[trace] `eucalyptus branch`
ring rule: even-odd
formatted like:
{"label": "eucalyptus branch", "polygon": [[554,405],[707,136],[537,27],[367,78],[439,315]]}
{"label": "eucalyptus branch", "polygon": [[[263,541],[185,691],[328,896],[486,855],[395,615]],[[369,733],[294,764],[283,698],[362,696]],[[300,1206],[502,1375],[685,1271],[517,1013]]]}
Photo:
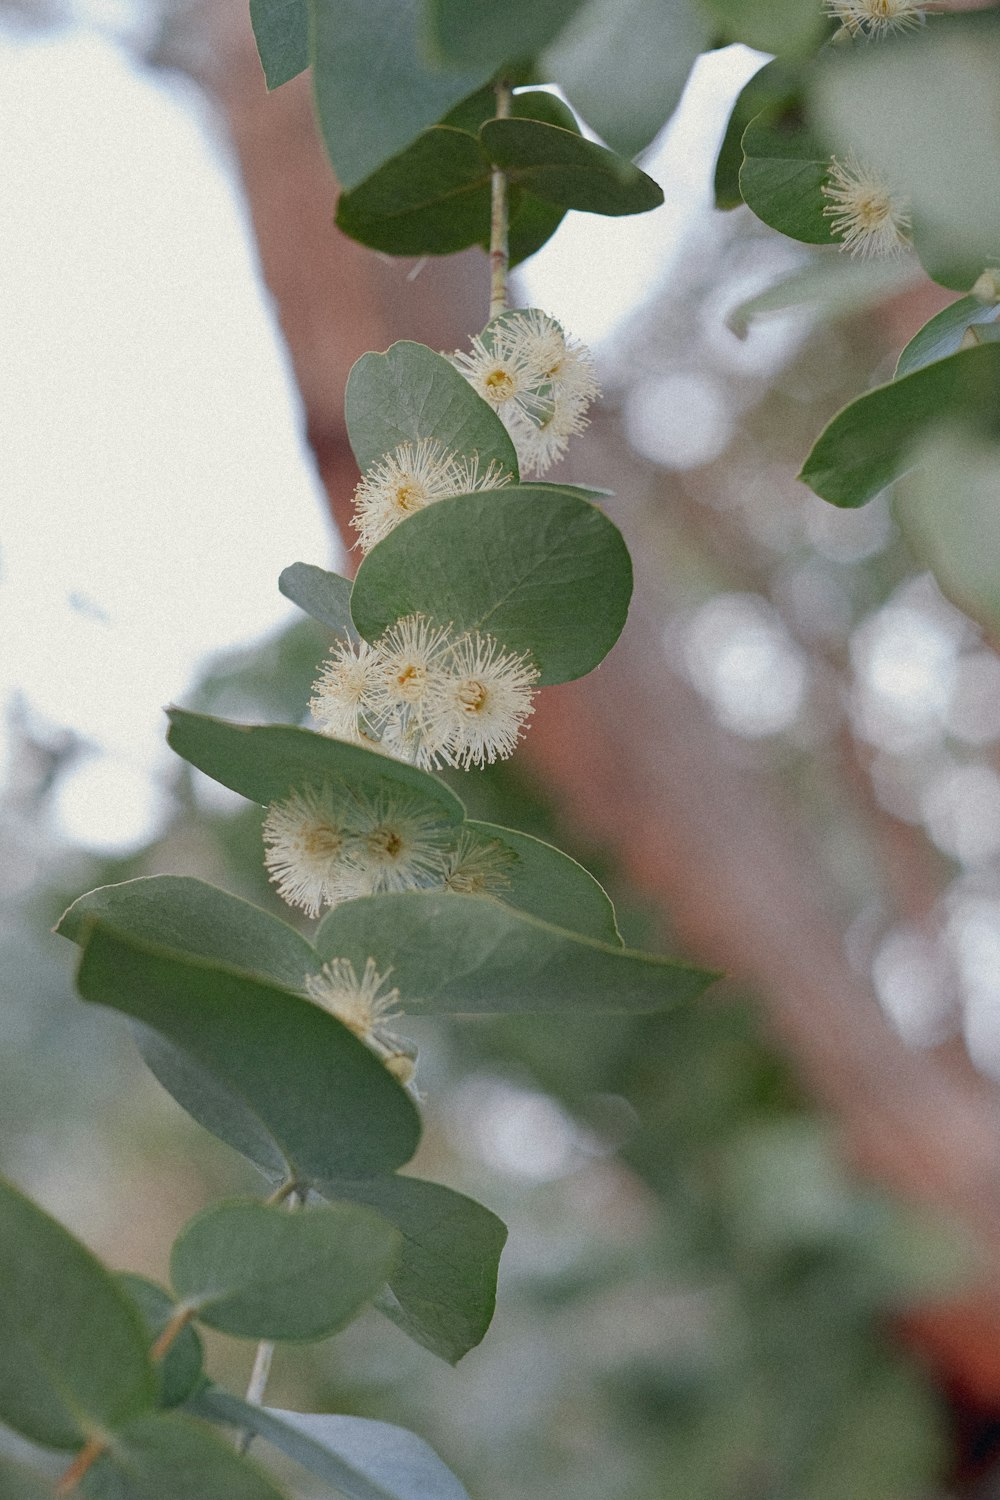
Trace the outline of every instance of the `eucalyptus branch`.
{"label": "eucalyptus branch", "polygon": [[[509,258],[508,233],[508,198],[506,173],[494,167],[491,179],[490,272],[490,299],[489,316],[491,320],[507,309],[507,282]],[[497,105],[495,118],[502,119],[509,118],[511,110],[512,88],[506,81],[499,81],[495,87]]]}

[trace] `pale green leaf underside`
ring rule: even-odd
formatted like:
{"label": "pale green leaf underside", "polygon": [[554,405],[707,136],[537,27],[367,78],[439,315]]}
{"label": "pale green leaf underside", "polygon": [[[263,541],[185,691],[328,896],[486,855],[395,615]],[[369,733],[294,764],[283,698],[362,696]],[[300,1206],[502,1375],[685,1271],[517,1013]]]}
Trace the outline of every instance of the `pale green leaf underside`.
{"label": "pale green leaf underside", "polygon": [[378,1421],[333,1415],[296,1413],[249,1405],[215,1386],[200,1394],[190,1409],[213,1421],[252,1430],[311,1472],[332,1485],[348,1500],[470,1500],[465,1490],[426,1443],[414,1434]]}

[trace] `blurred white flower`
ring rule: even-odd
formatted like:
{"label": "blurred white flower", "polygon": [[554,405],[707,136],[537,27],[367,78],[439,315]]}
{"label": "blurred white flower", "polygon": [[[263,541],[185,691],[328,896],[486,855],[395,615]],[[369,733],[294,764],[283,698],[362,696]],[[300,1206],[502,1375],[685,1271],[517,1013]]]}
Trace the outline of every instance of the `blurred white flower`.
{"label": "blurred white flower", "polygon": [[843,163],[832,158],[827,180],[820,189],[829,202],[822,212],[831,219],[831,232],[841,239],[841,248],[862,259],[896,254],[909,243],[910,216],[908,205],[893,195],[887,183],[871,168],[860,163],[852,152]]}

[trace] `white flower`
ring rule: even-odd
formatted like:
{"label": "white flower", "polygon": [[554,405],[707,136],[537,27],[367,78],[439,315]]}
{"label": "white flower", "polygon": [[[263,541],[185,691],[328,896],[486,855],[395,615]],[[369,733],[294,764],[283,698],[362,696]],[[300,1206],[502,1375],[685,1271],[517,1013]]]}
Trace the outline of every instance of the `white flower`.
{"label": "white flower", "polygon": [[367,701],[372,725],[394,753],[423,765],[432,764],[438,741],[432,727],[440,715],[439,704],[447,686],[452,647],[449,632],[432,624],[426,616],[417,614],[402,618],[381,636],[376,645],[379,667],[373,678]]}
{"label": "white flower", "polygon": [[472,353],[455,353],[452,361],[484,399],[497,411],[513,440],[522,470],[542,474],[565,452],[570,437],[587,426],[586,409],[599,391],[592,356],[584,345],[567,340],[558,322],[536,308],[499,315],[472,343]]}
{"label": "white flower", "polygon": [[308,788],[293,793],[287,800],[270,804],[264,821],[265,865],[282,898],[291,905],[302,907],[310,917],[315,917],[323,907],[364,893],[350,855],[349,837],[336,800],[327,789],[319,790]]}
{"label": "white flower", "polygon": [[356,512],[350,524],[359,532],[359,544],[365,553],[408,516],[443,498],[474,491],[499,489],[511,481],[498,463],[491,463],[483,474],[479,473],[478,457],[468,459],[451,452],[435,438],[427,438],[414,443],[404,443],[387,455],[362,477],[354,496]]}
{"label": "white flower", "polygon": [[925,7],[914,0],[826,0],[826,11],[840,21],[845,30],[852,35],[863,34],[880,37],[893,31],[911,28],[923,23],[926,13]]}
{"label": "white flower", "polygon": [[463,829],[454,849],[448,854],[444,884],[446,890],[461,894],[493,894],[509,888],[511,883],[508,871],[517,858],[513,850],[498,840],[486,841]]}
{"label": "white flower", "polygon": [[842,248],[862,258],[892,255],[909,243],[910,216],[908,206],[893,195],[887,183],[875,172],[851,155],[843,162],[833,159],[822,192],[829,202],[822,212],[831,219],[831,231],[842,240]]}
{"label": "white flower", "polygon": [[533,711],[533,689],[540,674],[527,657],[504,653],[494,638],[474,632],[461,636],[454,643],[447,687],[440,701],[439,716],[434,726],[440,743],[442,756],[453,764],[466,768],[509,757],[515,748],[527,719]]}
{"label": "white flower", "polygon": [[319,974],[305,976],[305,986],[308,996],[326,1009],[373,1051],[400,1082],[406,1084],[413,1077],[415,1051],[386,1024],[401,1019],[402,1013],[398,1008],[401,994],[397,988],[385,989],[392,969],[380,976],[373,958],[368,957],[360,981],[350,960],[338,957],[325,964]]}
{"label": "white flower", "polygon": [[419,802],[382,793],[374,800],[360,794],[354,794],[344,816],[349,835],[349,857],[356,872],[357,894],[372,894],[440,886],[443,878],[450,832],[448,823]]}
{"label": "white flower", "polygon": [[333,736],[361,742],[367,737],[359,724],[359,717],[370,709],[373,689],[377,689],[383,667],[381,655],[376,648],[364,641],[356,645],[349,641],[342,641],[335,646],[320,676],[314,684],[310,708],[322,731]]}

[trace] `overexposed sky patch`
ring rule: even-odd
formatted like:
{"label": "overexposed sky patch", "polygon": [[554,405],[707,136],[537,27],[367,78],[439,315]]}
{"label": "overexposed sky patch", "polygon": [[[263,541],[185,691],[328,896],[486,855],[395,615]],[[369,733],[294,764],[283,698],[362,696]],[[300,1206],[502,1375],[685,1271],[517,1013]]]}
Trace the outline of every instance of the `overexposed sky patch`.
{"label": "overexposed sky patch", "polygon": [[[0,135],[5,191],[0,246],[0,403],[6,428],[0,455],[0,706],[18,689],[40,718],[71,727],[141,776],[164,761],[162,706],[184,693],[202,656],[271,631],[294,613],[275,587],[280,568],[300,557],[325,564],[335,545],[305,443],[299,404],[271,314],[262,298],[248,223],[225,153],[194,90],[145,75],[111,42],[83,31],[65,30],[38,37],[0,37]],[[104,778],[90,773],[79,781],[92,809],[73,803],[72,832],[104,848],[140,837],[134,794],[115,806]]]}

